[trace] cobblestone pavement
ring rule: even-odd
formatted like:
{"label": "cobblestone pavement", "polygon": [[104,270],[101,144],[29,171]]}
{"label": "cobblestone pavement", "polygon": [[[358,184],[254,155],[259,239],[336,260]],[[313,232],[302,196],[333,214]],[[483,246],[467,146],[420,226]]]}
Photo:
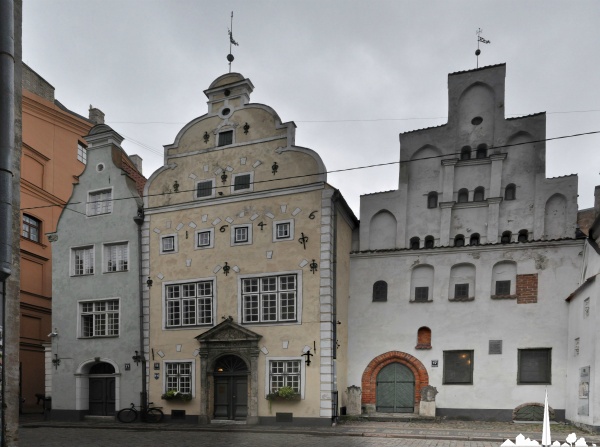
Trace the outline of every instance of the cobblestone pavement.
{"label": "cobblestone pavement", "polygon": [[176,431],[137,430],[78,428],[59,428],[41,427],[20,429],[20,447],[69,447],[73,446],[100,447],[113,446],[142,447],[155,446],[200,447],[204,446],[211,447],[282,447],[393,447],[398,446],[409,447],[499,447],[499,442],[486,442],[395,438],[381,437],[375,434],[368,436],[326,435],[322,434],[310,435],[266,432],[262,433],[236,432]]}

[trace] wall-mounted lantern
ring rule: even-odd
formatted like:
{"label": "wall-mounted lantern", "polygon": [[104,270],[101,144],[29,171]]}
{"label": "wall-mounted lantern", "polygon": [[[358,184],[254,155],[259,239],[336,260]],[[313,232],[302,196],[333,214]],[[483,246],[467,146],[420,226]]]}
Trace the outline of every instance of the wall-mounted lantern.
{"label": "wall-mounted lantern", "polygon": [[148,278],[146,282],[147,287],[150,288],[152,287],[153,283],[153,281],[149,275]]}
{"label": "wall-mounted lantern", "polygon": [[133,361],[137,364],[135,365],[139,365],[139,362],[143,361],[141,356],[137,350],[135,350],[135,354],[136,355],[132,356]]}

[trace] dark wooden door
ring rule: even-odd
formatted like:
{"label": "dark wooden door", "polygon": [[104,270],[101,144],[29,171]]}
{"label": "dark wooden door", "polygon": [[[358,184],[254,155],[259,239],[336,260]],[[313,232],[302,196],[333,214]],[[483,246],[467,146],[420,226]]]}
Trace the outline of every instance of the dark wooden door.
{"label": "dark wooden door", "polygon": [[89,377],[89,414],[92,415],[107,416],[115,414],[115,379],[112,377]]}
{"label": "dark wooden door", "polygon": [[248,387],[246,376],[216,376],[215,381],[214,417],[220,419],[245,419],[247,415]]}
{"label": "dark wooden door", "polygon": [[379,373],[377,377],[376,400],[376,408],[378,412],[391,413],[410,413],[414,412],[414,398],[415,380],[412,371],[404,365],[399,363],[391,363],[383,368]]}

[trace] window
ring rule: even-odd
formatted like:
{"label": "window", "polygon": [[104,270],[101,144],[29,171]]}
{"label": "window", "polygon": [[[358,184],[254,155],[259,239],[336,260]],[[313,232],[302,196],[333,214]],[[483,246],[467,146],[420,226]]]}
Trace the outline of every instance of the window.
{"label": "window", "polygon": [[515,184],[510,184],[506,186],[505,191],[504,199],[507,200],[515,200],[516,198],[516,188]]}
{"label": "window", "polygon": [[71,258],[72,266],[72,275],[76,276],[83,275],[89,275],[94,274],[94,249],[93,245],[88,247],[83,247],[73,248],[71,253],[72,259]]}
{"label": "window", "polygon": [[119,243],[117,244],[104,245],[104,260],[105,272],[109,272],[128,271],[128,243]]}
{"label": "window", "polygon": [[165,384],[165,392],[171,391],[171,390],[186,394],[192,394],[192,362],[165,362],[165,373],[166,377]]}
{"label": "window", "polygon": [[468,190],[465,188],[463,188],[459,190],[458,195],[458,200],[457,198],[458,203],[463,203],[468,202]]}
{"label": "window", "polygon": [[469,146],[464,146],[461,150],[460,159],[463,160],[467,160],[471,159],[471,147]]}
{"label": "window", "polygon": [[430,248],[434,248],[434,237],[432,236],[426,236],[425,239],[425,248],[430,249]]}
{"label": "window", "polygon": [[460,235],[456,235],[454,239],[454,246],[457,247],[463,247],[465,244],[465,240],[464,236],[459,234]]}
{"label": "window", "polygon": [[269,392],[274,393],[283,387],[290,387],[297,393],[301,393],[301,360],[271,360],[269,363]]}
{"label": "window", "polygon": [[112,189],[103,190],[89,193],[87,208],[88,210],[87,215],[92,216],[111,213],[112,211]]}
{"label": "window", "polygon": [[214,247],[214,229],[210,228],[211,229],[196,231],[196,249],[206,249]]}
{"label": "window", "polygon": [[545,348],[538,349],[518,349],[518,384],[551,384],[551,349]]}
{"label": "window", "polygon": [[497,296],[509,296],[511,291],[511,281],[509,280],[498,280],[500,281],[496,281],[495,294]]}
{"label": "window", "polygon": [[427,327],[422,327],[418,329],[417,338],[417,344],[415,349],[431,349],[431,330]]}
{"label": "window", "polygon": [[269,323],[297,321],[297,274],[287,274],[285,275],[260,277],[258,278],[245,278],[241,280],[241,286],[243,313],[243,323],[255,323],[264,322]]}
{"label": "window", "polygon": [[168,328],[189,326],[208,325],[213,323],[213,280],[209,280],[179,284],[169,284],[165,285],[166,308],[166,325]]}
{"label": "window", "polygon": [[88,163],[87,162],[87,148],[80,142],[78,142],[77,153],[77,159],[84,164]]}
{"label": "window", "polygon": [[437,208],[438,204],[438,193],[436,192],[431,192],[428,194],[428,198],[427,203],[428,208]]}
{"label": "window", "polygon": [[387,301],[387,294],[388,286],[387,282],[381,280],[377,281],[373,284],[373,291],[372,302],[383,302]]}
{"label": "window", "polygon": [[528,240],[528,230],[520,230],[518,236],[518,242],[527,242]]}
{"label": "window", "polygon": [[23,237],[34,242],[40,242],[41,225],[41,221],[31,216],[24,214],[23,216],[22,237]]}
{"label": "window", "polygon": [[233,178],[233,185],[231,191],[233,193],[244,191],[253,191],[253,173],[244,173],[242,174],[234,174],[232,178]]}
{"label": "window", "polygon": [[487,158],[487,145],[485,144],[480,144],[477,149],[476,156],[477,159]]}
{"label": "window", "polygon": [[160,253],[163,254],[174,253],[178,251],[178,239],[176,234],[167,235],[161,236],[160,241]]}
{"label": "window", "polygon": [[428,301],[429,295],[429,287],[425,287],[421,286],[422,287],[415,287],[415,298],[414,300],[418,302],[424,302]]}
{"label": "window", "polygon": [[242,225],[232,226],[231,233],[231,246],[238,245],[244,245],[252,243],[252,226],[253,225],[249,224]]}
{"label": "window", "polygon": [[233,143],[233,130],[227,130],[229,131],[224,131],[219,133],[218,136],[218,146],[222,146],[229,145]]}
{"label": "window", "polygon": [[478,201],[484,201],[485,191],[486,190],[482,187],[478,187],[474,189],[473,201],[477,202]]}
{"label": "window", "polygon": [[489,340],[488,350],[488,354],[491,355],[500,355],[502,354],[502,350],[503,342],[502,340]]}
{"label": "window", "polygon": [[443,380],[443,384],[473,384],[473,356],[474,352],[471,350],[465,350],[461,351],[444,351]]}
{"label": "window", "polygon": [[294,220],[287,220],[285,221],[275,221],[273,224],[273,242],[292,240],[294,239]]}
{"label": "window", "polygon": [[458,284],[455,284],[455,291],[454,298],[468,298],[469,296],[469,284],[467,283],[462,283]]}
{"label": "window", "polygon": [[214,197],[215,194],[213,185],[215,180],[211,179],[209,180],[200,181],[196,183],[196,198],[207,198]]}
{"label": "window", "polygon": [[503,244],[507,244],[511,242],[511,239],[512,235],[510,231],[506,231],[502,233],[501,238],[501,243]]}
{"label": "window", "polygon": [[115,299],[110,300],[94,301],[80,303],[81,319],[81,337],[94,337],[119,336],[119,300]]}
{"label": "window", "polygon": [[475,246],[479,245],[480,243],[480,236],[478,233],[474,233],[470,238],[470,245]]}
{"label": "window", "polygon": [[418,237],[414,237],[410,239],[410,249],[419,249],[420,247],[420,240]]}

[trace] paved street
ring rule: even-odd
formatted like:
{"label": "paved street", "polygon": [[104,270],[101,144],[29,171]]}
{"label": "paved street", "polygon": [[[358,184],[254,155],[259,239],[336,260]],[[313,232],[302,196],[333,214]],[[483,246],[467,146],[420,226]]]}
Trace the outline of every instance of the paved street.
{"label": "paved street", "polygon": [[196,447],[200,446],[215,447],[306,447],[391,447],[395,446],[416,447],[500,447],[498,442],[457,441],[353,436],[310,435],[282,433],[217,432],[199,431],[152,431],[109,429],[75,428],[59,428],[42,427],[38,428],[22,428],[20,432],[20,447],[67,447],[76,446],[97,447],[116,446],[139,447],[159,446]]}

